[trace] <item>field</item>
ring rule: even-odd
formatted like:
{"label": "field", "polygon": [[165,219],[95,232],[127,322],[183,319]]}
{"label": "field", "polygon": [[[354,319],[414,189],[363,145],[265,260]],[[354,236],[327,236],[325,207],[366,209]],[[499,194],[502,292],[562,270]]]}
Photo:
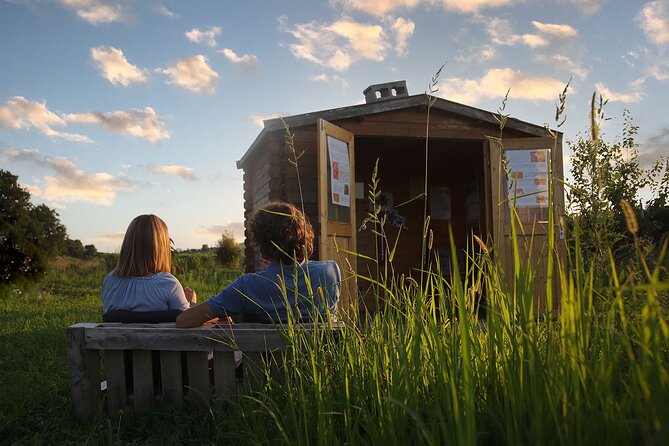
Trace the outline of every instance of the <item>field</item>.
{"label": "field", "polygon": [[[101,321],[100,284],[108,268],[102,260],[77,261],[61,259],[52,273],[40,284],[23,293],[14,292],[0,299],[0,389],[0,437],[5,444],[177,444],[189,443],[364,444],[662,444],[669,442],[669,337],[666,269],[649,267],[649,276],[611,273],[610,284],[596,289],[592,274],[562,274],[563,298],[560,318],[536,319],[525,295],[532,275],[519,277],[514,293],[503,292],[502,276],[493,262],[485,256],[476,259],[479,273],[466,274],[465,282],[446,283],[439,275],[430,275],[429,286],[420,291],[413,281],[377,283],[385,288],[386,310],[351,326],[337,343],[327,336],[307,339],[291,334],[294,346],[286,361],[292,372],[283,383],[271,382],[263,392],[214,402],[208,410],[162,411],[139,417],[128,414],[109,420],[100,415],[90,425],[76,421],[71,414],[64,328],[77,321]],[[219,271],[203,255],[180,260],[180,279],[207,297],[240,273]],[[488,288],[486,324],[477,319],[472,290]]]}

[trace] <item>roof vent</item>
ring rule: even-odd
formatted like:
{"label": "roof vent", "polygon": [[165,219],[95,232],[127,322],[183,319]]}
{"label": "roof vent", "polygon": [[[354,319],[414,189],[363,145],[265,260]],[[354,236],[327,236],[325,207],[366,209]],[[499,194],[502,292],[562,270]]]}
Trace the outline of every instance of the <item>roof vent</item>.
{"label": "roof vent", "polygon": [[363,92],[367,104],[404,96],[408,96],[408,93],[405,80],[396,81],[380,84],[369,85]]}

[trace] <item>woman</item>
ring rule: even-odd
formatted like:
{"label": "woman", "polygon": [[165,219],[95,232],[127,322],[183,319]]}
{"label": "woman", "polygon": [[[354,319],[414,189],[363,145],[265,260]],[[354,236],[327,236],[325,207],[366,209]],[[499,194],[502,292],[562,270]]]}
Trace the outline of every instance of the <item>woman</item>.
{"label": "woman", "polygon": [[264,269],[256,273],[249,273],[242,275],[206,302],[188,309],[179,315],[176,321],[177,327],[185,328],[199,326],[213,319],[241,314],[246,322],[286,322],[290,316],[296,321],[313,321],[334,315],[340,292],[340,271],[335,261],[307,261],[308,257],[312,254],[314,234],[310,223],[300,210],[290,203],[272,202],[254,214],[250,227],[254,243],[259,247],[262,256],[268,263]]}
{"label": "woman", "polygon": [[195,294],[189,288],[184,289],[176,278],[171,273],[171,260],[170,239],[167,227],[163,220],[154,215],[145,214],[137,217],[131,222],[125,234],[121,248],[117,267],[106,276],[102,285],[103,317],[104,321],[129,322],[155,322],[174,321],[178,314],[196,302]]}

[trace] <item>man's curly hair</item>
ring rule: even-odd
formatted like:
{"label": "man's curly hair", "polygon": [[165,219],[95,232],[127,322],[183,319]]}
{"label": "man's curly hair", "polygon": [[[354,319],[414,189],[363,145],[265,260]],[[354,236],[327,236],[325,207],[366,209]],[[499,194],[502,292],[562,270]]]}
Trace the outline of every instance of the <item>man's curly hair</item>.
{"label": "man's curly hair", "polygon": [[254,243],[259,248],[264,259],[288,263],[296,260],[300,262],[312,255],[314,234],[312,226],[306,216],[292,204],[284,202],[270,202],[269,204],[256,211],[250,223],[250,227]]}

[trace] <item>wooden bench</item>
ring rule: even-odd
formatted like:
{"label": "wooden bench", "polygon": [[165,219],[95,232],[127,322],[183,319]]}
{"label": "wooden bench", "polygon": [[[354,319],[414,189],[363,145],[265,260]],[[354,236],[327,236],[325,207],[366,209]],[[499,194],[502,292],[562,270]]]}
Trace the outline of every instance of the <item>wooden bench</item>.
{"label": "wooden bench", "polygon": [[[222,397],[233,395],[240,385],[252,391],[261,389],[268,378],[276,378],[280,375],[283,353],[286,347],[284,330],[279,326],[260,324],[217,325],[187,329],[176,328],[174,323],[145,324],[98,323],[78,323],[67,328],[68,354],[74,410],[79,418],[90,418],[97,412],[104,392],[107,414],[113,416],[130,407],[138,414],[154,407],[177,407],[185,403],[206,404],[213,396]],[[237,371],[236,351],[241,352],[241,371]],[[315,329],[314,324],[299,324],[299,329]],[[104,360],[104,374],[101,375],[101,361]],[[338,330],[342,325],[334,325]]]}

